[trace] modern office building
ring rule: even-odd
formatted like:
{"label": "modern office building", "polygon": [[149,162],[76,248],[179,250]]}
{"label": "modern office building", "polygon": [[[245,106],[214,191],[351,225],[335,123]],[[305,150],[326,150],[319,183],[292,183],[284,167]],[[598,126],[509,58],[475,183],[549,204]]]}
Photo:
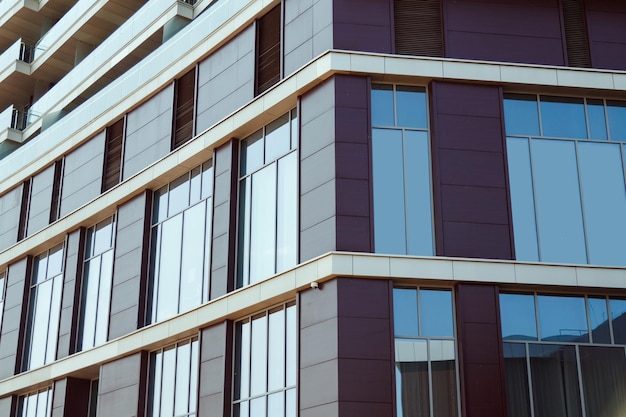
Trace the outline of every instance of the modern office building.
{"label": "modern office building", "polygon": [[112,0],[0,0],[0,417],[617,417],[626,415],[626,2],[619,0]]}

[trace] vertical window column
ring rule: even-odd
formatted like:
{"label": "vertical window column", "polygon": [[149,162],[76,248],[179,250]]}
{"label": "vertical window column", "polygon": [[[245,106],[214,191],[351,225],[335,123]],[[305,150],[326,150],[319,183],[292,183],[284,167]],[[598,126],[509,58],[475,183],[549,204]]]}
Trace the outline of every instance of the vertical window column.
{"label": "vertical window column", "polygon": [[39,391],[19,397],[17,417],[50,417],[52,413],[52,395],[53,391],[51,387]]}
{"label": "vertical window column", "polygon": [[64,245],[60,244],[35,258],[33,273],[31,278],[29,308],[24,360],[23,369],[28,370],[47,364],[55,360],[58,336],[63,278]]}

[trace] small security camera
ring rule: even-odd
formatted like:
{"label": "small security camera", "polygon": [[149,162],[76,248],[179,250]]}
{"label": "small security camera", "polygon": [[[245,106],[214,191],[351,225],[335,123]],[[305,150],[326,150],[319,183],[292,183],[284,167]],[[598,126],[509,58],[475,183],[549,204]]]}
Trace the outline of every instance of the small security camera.
{"label": "small security camera", "polygon": [[314,281],[310,283],[311,288],[314,289],[319,289],[319,283]]}

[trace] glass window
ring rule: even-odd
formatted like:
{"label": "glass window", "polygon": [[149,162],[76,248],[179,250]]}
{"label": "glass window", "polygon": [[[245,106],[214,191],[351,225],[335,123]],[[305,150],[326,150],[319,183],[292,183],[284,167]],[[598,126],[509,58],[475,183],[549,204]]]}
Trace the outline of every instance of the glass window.
{"label": "glass window", "polygon": [[459,416],[457,397],[456,352],[453,323],[452,291],[444,289],[395,288],[393,292],[394,311],[397,413],[398,417],[423,416]]}
{"label": "glass window", "polygon": [[424,88],[414,87],[379,85],[372,85],[372,157],[374,212],[374,232],[375,252],[381,253],[420,255],[433,255],[433,228],[430,167],[430,148],[428,135],[426,95]]}
{"label": "glass window", "polygon": [[50,417],[52,413],[52,386],[45,389],[19,397],[17,417]]}
{"label": "glass window", "polygon": [[[500,294],[500,303],[504,342],[503,347],[505,371],[505,378],[509,416],[514,417],[561,416],[567,417],[602,416],[619,417],[626,412],[626,342],[610,337],[619,333],[620,320],[610,320],[608,307],[614,304],[620,305],[621,299],[598,296],[573,296],[510,294]],[[527,321],[526,328],[535,320],[539,323],[538,337],[527,337],[528,331],[511,331],[517,323]],[[617,313],[619,318],[623,312]]]}
{"label": "glass window", "polygon": [[288,303],[245,319],[236,323],[235,327],[234,392],[233,417],[296,417],[296,354],[297,328],[295,303]]}
{"label": "glass window", "polygon": [[241,156],[239,190],[239,227],[237,281],[237,287],[245,286],[259,281],[297,264],[298,218],[298,156],[296,151],[297,145],[297,114],[295,109],[266,126],[241,142]]}
{"label": "glass window", "polygon": [[103,343],[107,341],[113,266],[113,253],[115,230],[115,218],[111,217],[95,225],[87,230],[83,275],[80,320],[78,339],[78,350],[83,350]]}
{"label": "glass window", "polygon": [[148,417],[172,417],[195,416],[197,408],[197,398],[199,359],[199,343],[197,337],[164,348],[151,353],[149,368],[148,408]]}
{"label": "glass window", "polygon": [[620,137],[622,119],[617,114],[626,107],[626,103],[593,99],[520,95],[505,95],[504,107],[507,137],[507,150],[516,256],[518,260],[625,266],[626,260],[621,250],[626,244],[626,189],[623,145],[613,142],[626,140]]}
{"label": "glass window", "polygon": [[154,323],[191,309],[207,301],[209,296],[212,212],[213,168],[210,160],[155,192],[151,233],[150,288],[151,295],[149,320]]}
{"label": "glass window", "polygon": [[4,309],[4,304],[6,289],[6,272],[2,271],[4,272],[0,272],[0,328],[1,328]]}
{"label": "glass window", "polygon": [[47,364],[55,360],[57,345],[63,281],[63,266],[64,252],[63,244],[60,244],[34,258],[33,274],[31,278],[28,322],[26,336],[26,349],[23,369],[28,370]]}

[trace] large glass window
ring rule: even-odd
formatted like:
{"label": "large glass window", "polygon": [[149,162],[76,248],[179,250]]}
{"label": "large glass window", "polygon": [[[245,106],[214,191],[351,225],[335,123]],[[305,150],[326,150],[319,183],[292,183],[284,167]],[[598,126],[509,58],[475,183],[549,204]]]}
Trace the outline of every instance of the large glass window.
{"label": "large glass window", "polygon": [[426,94],[425,89],[418,87],[383,85],[372,85],[372,148],[375,252],[383,253],[417,255],[433,255],[433,222],[432,213],[430,151],[428,132]]}
{"label": "large glass window", "polygon": [[296,407],[297,347],[297,327],[295,303],[288,303],[237,322],[235,328],[235,347],[233,417],[295,417],[297,413]]}
{"label": "large glass window", "polygon": [[28,320],[24,360],[24,369],[29,370],[46,364],[55,361],[58,336],[63,280],[64,248],[62,243],[35,257],[30,287],[30,294]]}
{"label": "large glass window", "polygon": [[150,312],[148,316],[151,322],[158,322],[195,307],[208,300],[209,286],[212,215],[213,168],[211,160],[182,176],[155,192],[154,199],[152,224],[150,274]]}
{"label": "large glass window", "polygon": [[103,343],[107,341],[113,265],[113,251],[115,231],[115,219],[111,217],[87,229],[87,235],[85,251],[84,273],[82,285],[81,310],[78,343],[78,349],[83,350]]}
{"label": "large glass window", "polygon": [[266,126],[241,142],[239,193],[239,221],[237,287],[249,285],[296,265],[298,253],[298,194],[297,113],[294,109]]}
{"label": "large glass window", "polygon": [[52,387],[47,388],[19,397],[17,417],[50,417],[52,410]]}
{"label": "large glass window", "polygon": [[458,392],[456,362],[456,351],[452,294],[450,289],[395,288],[393,292],[396,376],[397,417],[451,417],[459,415]]}
{"label": "large glass window", "polygon": [[199,343],[197,337],[172,345],[151,353],[149,369],[148,410],[148,417],[192,417],[196,415],[197,405],[198,372],[199,368]]}
{"label": "large glass window", "polygon": [[620,338],[626,327],[626,299],[601,296],[572,296],[541,294],[500,294],[500,301],[508,412],[509,417],[618,417],[626,415],[626,340]]}
{"label": "large glass window", "polygon": [[626,194],[624,157],[626,149],[626,102],[529,95],[506,95],[504,103],[507,138],[507,148],[516,256],[518,260],[615,265],[626,266],[626,257],[623,249],[626,245]]}

